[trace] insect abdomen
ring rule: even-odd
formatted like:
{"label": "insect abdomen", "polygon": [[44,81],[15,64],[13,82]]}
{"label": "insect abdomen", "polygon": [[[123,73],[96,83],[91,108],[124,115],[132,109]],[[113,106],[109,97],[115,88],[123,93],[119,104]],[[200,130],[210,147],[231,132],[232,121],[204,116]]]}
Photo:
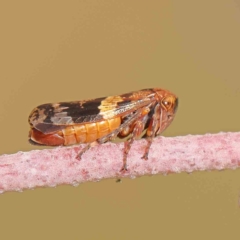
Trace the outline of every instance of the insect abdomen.
{"label": "insect abdomen", "polygon": [[91,123],[71,125],[55,133],[49,134],[45,134],[33,128],[30,132],[30,136],[31,142],[36,144],[53,146],[64,145],[71,145],[79,143],[89,143],[93,142],[102,137],[110,133],[119,127],[121,123],[121,118],[117,117],[112,119],[100,121],[101,122],[93,122]]}
{"label": "insect abdomen", "polygon": [[112,119],[101,121],[100,122],[90,123],[78,125],[73,125],[66,128],[61,131],[64,139],[64,145],[70,145],[80,143],[89,143],[93,142],[102,137],[110,133],[119,127],[121,123],[121,121],[120,117]]}

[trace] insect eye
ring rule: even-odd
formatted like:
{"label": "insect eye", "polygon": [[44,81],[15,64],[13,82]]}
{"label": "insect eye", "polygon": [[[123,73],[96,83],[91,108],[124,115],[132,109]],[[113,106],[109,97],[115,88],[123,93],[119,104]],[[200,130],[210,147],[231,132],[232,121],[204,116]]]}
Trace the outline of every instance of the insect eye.
{"label": "insect eye", "polygon": [[170,110],[171,109],[173,104],[173,100],[172,97],[166,97],[162,100],[162,104],[163,106],[166,110]]}

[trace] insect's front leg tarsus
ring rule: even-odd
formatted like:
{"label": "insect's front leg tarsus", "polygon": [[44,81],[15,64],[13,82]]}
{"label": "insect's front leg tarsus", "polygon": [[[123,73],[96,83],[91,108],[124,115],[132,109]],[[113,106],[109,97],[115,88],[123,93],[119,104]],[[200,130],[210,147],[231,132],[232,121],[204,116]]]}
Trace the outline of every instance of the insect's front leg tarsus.
{"label": "insect's front leg tarsus", "polygon": [[148,160],[148,156],[149,152],[153,139],[152,137],[147,137],[146,141],[147,139],[147,145],[145,149],[145,151],[142,157],[142,159],[147,160]]}

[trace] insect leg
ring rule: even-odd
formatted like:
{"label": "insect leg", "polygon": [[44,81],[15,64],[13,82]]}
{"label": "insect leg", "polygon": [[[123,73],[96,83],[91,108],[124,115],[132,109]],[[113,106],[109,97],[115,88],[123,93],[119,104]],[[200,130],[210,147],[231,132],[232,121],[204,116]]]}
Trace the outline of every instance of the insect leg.
{"label": "insect leg", "polygon": [[155,136],[158,129],[158,122],[161,121],[161,115],[160,111],[161,112],[160,106],[161,105],[157,104],[154,109],[154,113],[153,115],[150,123],[146,133],[147,136],[146,141],[147,139],[147,147],[146,145],[144,156],[143,154],[142,159],[147,160],[148,158],[149,151],[154,137]]}
{"label": "insect leg", "polygon": [[120,132],[126,127],[133,123],[138,118],[141,113],[141,111],[137,111],[137,112],[133,114],[125,121],[120,125],[118,129],[117,129],[105,136],[100,138],[97,140],[99,144],[105,143],[105,142],[114,140],[114,138],[116,138],[119,133]]}
{"label": "insect leg", "polygon": [[143,154],[142,159],[147,160],[148,160],[148,156],[149,152],[153,139],[154,138],[149,136],[146,138],[147,142],[147,147],[146,145],[144,156]]}
{"label": "insect leg", "polygon": [[92,147],[96,146],[97,144],[98,146],[98,142],[96,141],[94,141],[94,142],[86,144],[87,145],[82,148],[84,149],[80,149],[82,150],[77,154],[76,158],[77,160],[81,160],[82,155],[88,150]]}
{"label": "insect leg", "polygon": [[97,146],[95,145],[101,144],[114,139],[119,133],[122,129],[130,124],[136,120],[137,118],[141,113],[142,112],[138,111],[132,115],[128,120],[121,124],[119,128],[115,130],[111,133],[105,136],[98,139],[98,140],[91,143],[89,143],[84,147],[83,148],[77,156],[76,159],[80,160],[82,155],[88,150],[92,147]]}
{"label": "insect leg", "polygon": [[143,131],[148,118],[146,114],[150,111],[144,111],[147,109],[143,109],[142,113],[139,117],[139,118],[134,125],[134,127],[129,139],[125,142],[124,143],[124,150],[123,161],[123,165],[120,171],[123,172],[127,171],[127,157],[130,150],[132,144],[135,139],[139,136],[140,136]]}

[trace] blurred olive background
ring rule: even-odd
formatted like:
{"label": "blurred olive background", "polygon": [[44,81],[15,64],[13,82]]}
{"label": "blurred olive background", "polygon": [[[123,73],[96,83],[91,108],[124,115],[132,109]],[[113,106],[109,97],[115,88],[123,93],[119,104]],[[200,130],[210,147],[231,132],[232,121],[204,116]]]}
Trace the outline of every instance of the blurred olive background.
{"label": "blurred olive background", "polygon": [[[124,93],[150,87],[159,87],[168,89],[177,94],[180,100],[178,112],[174,121],[163,136],[172,136],[193,134],[216,133],[222,131],[239,131],[240,73],[240,1],[224,0],[193,1],[189,0],[159,1],[116,1],[112,0],[68,1],[13,1],[0,1],[0,26],[1,32],[0,43],[0,92],[0,121],[1,127],[0,154],[32,150],[38,148],[28,144],[27,138],[29,128],[27,120],[30,111],[37,105],[49,102],[80,100]],[[1,239],[204,239],[238,239],[240,214],[238,202],[240,190],[240,170],[227,170],[219,172],[199,172],[189,175],[185,173],[166,176],[143,177],[133,180],[125,179],[119,185],[113,180],[105,180],[98,183],[86,183],[77,187],[67,186],[59,186],[55,188],[41,188],[19,192],[0,194],[1,232]]]}

